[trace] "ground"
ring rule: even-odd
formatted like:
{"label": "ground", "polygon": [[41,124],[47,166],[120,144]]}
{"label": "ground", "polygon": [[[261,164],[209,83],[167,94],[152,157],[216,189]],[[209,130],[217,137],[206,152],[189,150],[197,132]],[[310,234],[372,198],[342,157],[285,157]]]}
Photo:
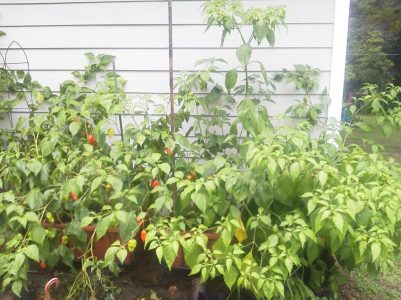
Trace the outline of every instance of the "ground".
{"label": "ground", "polygon": [[398,263],[397,267],[392,271],[386,274],[381,275],[378,279],[371,279],[364,270],[359,270],[347,276],[347,284],[343,286],[342,293],[342,298],[345,300],[374,300],[378,299],[382,300],[401,299],[401,263]]}
{"label": "ground", "polygon": [[367,132],[360,129],[355,129],[353,133],[348,137],[347,142],[349,144],[353,143],[363,145],[363,139],[374,141],[373,142],[384,147],[384,152],[387,157],[392,157],[401,163],[401,130],[394,130],[392,134],[388,137],[384,135],[383,131],[376,125],[373,117],[369,116],[364,116],[363,120],[370,125],[371,131]]}

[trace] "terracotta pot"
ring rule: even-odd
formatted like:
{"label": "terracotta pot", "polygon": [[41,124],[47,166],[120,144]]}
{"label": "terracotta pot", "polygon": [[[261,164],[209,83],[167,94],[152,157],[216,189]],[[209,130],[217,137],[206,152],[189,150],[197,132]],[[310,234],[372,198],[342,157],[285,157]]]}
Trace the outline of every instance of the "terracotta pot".
{"label": "terracotta pot", "polygon": [[[184,268],[188,268],[188,267],[185,262],[184,255],[182,247],[180,247],[178,251],[177,256],[172,266],[172,268],[182,269]],[[213,246],[214,242],[220,237],[220,234],[214,233],[205,233],[205,234],[208,238],[208,245],[207,245],[209,248]]]}
{"label": "terracotta pot", "polygon": [[[93,243],[93,254],[96,258],[100,259],[104,259],[105,254],[107,250],[115,241],[120,240],[119,232],[119,228],[109,228],[106,233],[101,239],[97,240],[95,239]],[[134,253],[139,247],[141,241],[138,234],[135,238],[137,241],[137,246],[134,252],[129,252],[128,253],[126,258],[123,265],[130,265],[132,262]],[[75,248],[73,244],[69,241],[68,246],[73,250],[76,261],[81,257],[83,253],[79,249]],[[88,240],[90,239],[95,231],[95,226],[86,226],[82,228],[87,234]],[[62,231],[65,229],[66,225],[64,224],[45,224],[44,227],[46,228],[52,227]]]}

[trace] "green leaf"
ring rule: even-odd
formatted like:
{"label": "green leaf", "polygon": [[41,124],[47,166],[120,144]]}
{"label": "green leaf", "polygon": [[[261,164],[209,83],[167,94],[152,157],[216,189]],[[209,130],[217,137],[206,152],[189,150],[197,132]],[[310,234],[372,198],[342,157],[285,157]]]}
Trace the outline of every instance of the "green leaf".
{"label": "green leaf", "polygon": [[66,181],[62,184],[61,191],[61,197],[68,197],[70,192],[73,192],[78,195],[82,190],[82,188],[85,183],[85,177],[80,175],[78,176],[70,179]]}
{"label": "green leaf", "polygon": [[225,165],[226,161],[223,157],[219,156],[217,156],[213,161],[213,165],[215,166],[216,170],[219,170],[221,168]]}
{"label": "green leaf", "polygon": [[12,292],[19,297],[21,296],[21,292],[23,285],[23,284],[22,280],[18,279],[19,280],[14,281],[12,285]]}
{"label": "green leaf", "polygon": [[103,182],[104,178],[103,176],[98,176],[100,177],[96,177],[92,182],[91,187],[91,192],[95,191],[100,185]]}
{"label": "green leaf", "polygon": [[159,261],[159,263],[161,263],[163,256],[163,248],[162,246],[158,246],[160,247],[156,248],[156,255]]}
{"label": "green leaf", "polygon": [[145,142],[146,138],[146,136],[140,133],[139,132],[136,136],[136,140],[139,145],[141,145]]}
{"label": "green leaf", "polygon": [[20,252],[15,255],[15,259],[12,264],[11,266],[10,273],[14,275],[16,275],[20,270],[22,266],[25,262],[26,260],[26,256],[22,253]]}
{"label": "green leaf", "polygon": [[61,257],[62,261],[65,265],[73,267],[72,266],[72,264],[74,260],[74,255],[73,251],[69,248],[63,245],[62,244],[59,248],[59,256]]}
{"label": "green leaf", "polygon": [[236,53],[238,61],[244,66],[248,64],[249,62],[251,57],[252,51],[253,50],[251,46],[247,44],[243,44],[240,48],[237,49]]}
{"label": "green leaf", "polygon": [[236,268],[235,267],[231,267],[225,271],[223,275],[224,281],[228,288],[231,290],[231,289],[236,282],[239,274]]}
{"label": "green leaf", "polygon": [[87,52],[83,54],[88,58],[89,61],[94,61],[95,59],[95,55],[91,52]]}
{"label": "green leaf", "polygon": [[69,130],[74,137],[79,131],[81,127],[81,122],[71,122],[69,126]]}
{"label": "green leaf", "polygon": [[25,87],[29,87],[30,84],[32,80],[30,73],[26,73],[25,77],[24,78],[23,83]]}
{"label": "green leaf", "polygon": [[172,265],[176,259],[177,253],[174,249],[172,243],[169,243],[169,244],[163,247],[164,258],[169,269],[171,269]]}
{"label": "green leaf", "polygon": [[99,62],[99,66],[100,66],[104,67],[108,65],[113,61],[114,57],[115,56],[107,55],[102,55]]}
{"label": "green leaf", "polygon": [[118,247],[112,246],[108,248],[106,252],[104,257],[106,262],[109,263],[115,262],[114,261],[114,259],[116,254],[119,249]]}
{"label": "green leaf", "polygon": [[253,33],[259,45],[266,36],[268,33],[268,29],[266,24],[262,21],[259,21],[254,24],[254,31]]}
{"label": "green leaf", "polygon": [[328,178],[328,174],[324,171],[320,171],[318,174],[318,179],[321,186],[322,187],[324,187],[327,182]]}
{"label": "green leaf", "polygon": [[274,247],[278,245],[279,239],[277,235],[274,234],[269,236],[267,241],[268,243],[269,248],[270,248]]}
{"label": "green leaf", "polygon": [[32,211],[28,211],[24,216],[25,219],[30,222],[39,222],[39,217]]}
{"label": "green leaf", "polygon": [[199,255],[203,253],[203,248],[196,243],[196,242],[192,240],[193,242],[188,245],[190,246],[188,250],[184,252],[184,255],[185,261],[190,268],[192,268],[196,265],[198,261]]}
{"label": "green leaf", "polygon": [[92,223],[94,218],[89,216],[85,216],[81,221],[80,223],[80,227],[82,228],[91,224]]}
{"label": "green leaf", "polygon": [[[118,221],[122,222],[127,223],[128,219],[128,213],[126,211],[122,210],[118,210],[116,213],[116,217]],[[116,203],[116,207],[118,204],[121,204],[120,207],[121,205],[122,207],[122,203],[118,203],[117,205]]]}
{"label": "green leaf", "polygon": [[368,242],[367,244],[367,241],[363,241],[363,239],[360,243],[358,249],[359,247],[359,252],[361,257],[362,256],[366,250]]}
{"label": "green leaf", "polygon": [[5,32],[1,31],[0,32],[0,37],[7,35],[6,34]]}
{"label": "green leaf", "polygon": [[37,262],[39,262],[39,250],[37,246],[35,245],[29,245],[24,252],[27,257]]}
{"label": "green leaf", "polygon": [[355,126],[360,128],[362,130],[368,132],[372,131],[372,127],[368,124],[361,121],[362,122],[355,122],[354,124]]}
{"label": "green leaf", "polygon": [[180,179],[175,177],[170,177],[166,182],[167,185],[175,183],[179,181],[180,181]]}
{"label": "green leaf", "polygon": [[128,253],[127,250],[122,248],[123,249],[119,249],[116,254],[116,255],[120,261],[121,263],[122,264],[123,264],[126,258]]}
{"label": "green leaf", "polygon": [[57,253],[57,249],[56,249],[53,251],[48,255],[46,260],[50,268],[52,268],[57,265],[59,261],[59,257]]}
{"label": "green leaf", "polygon": [[343,231],[344,221],[343,216],[341,214],[337,213],[335,213],[333,217],[333,222],[337,229],[341,232]]}
{"label": "green leaf", "polygon": [[182,135],[178,133],[175,133],[175,137],[177,142],[184,148],[188,149],[189,150],[194,150],[194,146],[190,143],[188,139]]}
{"label": "green leaf", "polygon": [[35,226],[31,229],[31,239],[35,242],[40,245],[42,245],[44,240],[46,236],[46,232],[44,228],[39,225]]}
{"label": "green leaf", "polygon": [[298,162],[294,162],[290,167],[290,173],[292,180],[294,180],[298,178],[301,172],[300,164]]}
{"label": "green leaf", "polygon": [[44,201],[44,197],[42,193],[40,192],[39,188],[34,188],[36,189],[32,189],[28,194],[26,199],[28,204],[31,209],[36,209],[42,207]]}
{"label": "green leaf", "polygon": [[170,165],[167,163],[161,163],[163,164],[159,164],[158,166],[160,170],[162,170],[167,176],[170,173],[171,169]]}
{"label": "green leaf", "polygon": [[228,32],[225,28],[222,33],[221,39],[220,44],[221,42],[220,46],[223,47],[225,38],[226,38]]}
{"label": "green leaf", "polygon": [[207,207],[207,202],[206,195],[203,195],[205,194],[198,192],[200,193],[195,193],[191,195],[191,197],[196,206],[203,212],[205,212]]}
{"label": "green leaf", "polygon": [[378,242],[373,242],[371,246],[372,260],[372,262],[376,261],[379,256],[380,256],[381,250],[381,244]]}
{"label": "green leaf", "polygon": [[98,240],[102,238],[106,233],[108,228],[109,228],[112,221],[112,216],[110,215],[101,219],[96,226],[96,237]]}
{"label": "green leaf", "polygon": [[236,70],[234,68],[226,73],[225,82],[226,89],[229,91],[233,88],[234,88],[237,82],[238,74]]}
{"label": "green leaf", "polygon": [[263,62],[258,62],[259,66],[260,66],[260,70],[265,83],[267,86],[270,83],[268,77],[266,70],[263,64],[261,63]]}
{"label": "green leaf", "polygon": [[302,150],[304,146],[304,142],[302,138],[297,137],[293,137],[292,139],[291,137],[291,140],[295,146],[296,146],[300,149]]}
{"label": "green leaf", "polygon": [[280,281],[276,281],[275,284],[276,289],[278,290],[281,296],[284,296],[284,286],[282,282]]}
{"label": "green leaf", "polygon": [[272,29],[268,28],[267,27],[266,38],[268,41],[270,45],[270,46],[274,47],[275,43],[275,33]]}
{"label": "green leaf", "polygon": [[122,190],[123,184],[123,183],[120,178],[119,178],[115,176],[111,176],[111,175],[106,177],[106,182],[107,182],[112,185],[113,191],[118,192]]}
{"label": "green leaf", "polygon": [[161,154],[159,153],[152,153],[150,156],[150,161],[153,163],[155,163],[159,161],[161,157]]}
{"label": "green leaf", "polygon": [[122,244],[123,243],[124,243],[131,239],[134,233],[138,231],[139,227],[136,224],[136,216],[134,212],[128,212],[125,217],[125,221],[120,221],[119,228],[119,232]]}
{"label": "green leaf", "polygon": [[33,173],[37,176],[41,170],[42,168],[42,163],[40,162],[36,159],[32,159],[29,163],[26,164],[27,168]]}
{"label": "green leaf", "polygon": [[317,206],[314,200],[312,199],[311,198],[308,202],[307,206],[308,214],[309,215],[315,210]]}
{"label": "green leaf", "polygon": [[307,250],[306,252],[308,261],[310,265],[314,262],[319,255],[319,247],[315,244],[311,242],[308,242],[307,245]]}

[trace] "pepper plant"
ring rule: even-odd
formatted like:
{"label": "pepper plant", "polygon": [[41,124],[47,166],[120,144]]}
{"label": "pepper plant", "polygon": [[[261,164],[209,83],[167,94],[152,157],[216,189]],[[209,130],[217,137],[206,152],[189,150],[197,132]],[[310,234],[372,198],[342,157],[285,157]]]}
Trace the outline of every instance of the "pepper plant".
{"label": "pepper plant", "polygon": [[[122,89],[125,82],[113,72],[102,72],[102,78],[93,83],[93,79],[108,65],[114,57],[103,55],[96,57],[89,53],[90,65],[84,73],[73,73],[80,81],[67,81],[61,84],[59,96],[44,90],[36,100],[46,102],[48,112],[31,114],[28,119],[20,118],[13,130],[12,138],[6,141],[5,148],[0,155],[1,167],[1,238],[3,249],[0,254],[3,289],[10,285],[14,293],[19,295],[28,280],[27,272],[32,262],[36,262],[40,268],[55,267],[59,262],[72,267],[74,256],[74,249],[80,249],[84,273],[93,259],[93,241],[103,237],[109,227],[118,227],[121,240],[119,244],[113,244],[114,253],[113,257],[107,256],[103,266],[115,271],[114,254],[123,262],[128,252],[134,248],[135,234],[139,229],[139,225],[132,227],[141,212],[138,196],[144,194],[150,189],[147,183],[132,185],[134,153],[133,148],[128,151],[118,145],[111,147],[107,141],[113,137],[115,131],[111,116],[123,111],[125,98],[125,94]],[[90,237],[82,228],[91,224],[97,226]],[[92,294],[94,289],[88,284]]]}
{"label": "pepper plant", "polygon": [[[248,289],[258,298],[280,298],[303,299],[326,295],[336,296],[340,276],[337,270],[344,268],[350,270],[362,266],[367,267],[372,274],[391,268],[399,249],[399,235],[396,228],[399,221],[400,203],[398,174],[400,170],[398,165],[384,159],[376,145],[369,154],[357,146],[333,145],[330,129],[322,117],[329,103],[326,88],[321,93],[321,103],[314,103],[309,95],[320,90],[317,78],[320,72],[309,66],[295,65],[295,71],[286,70],[270,78],[261,62],[252,62],[252,41],[274,43],[274,29],[285,20],[282,8],[244,9],[238,1],[215,1],[205,3],[204,8],[209,26],[217,25],[223,28],[222,45],[227,35],[237,32],[243,43],[237,50],[238,68],[223,73],[214,63],[225,63],[221,60],[203,60],[206,68],[193,74],[184,74],[177,82],[181,121],[191,122],[190,115],[195,112],[195,117],[186,137],[176,132],[180,146],[194,153],[196,179],[183,177],[181,172],[166,182],[177,187],[177,211],[170,221],[163,217],[148,226],[147,244],[149,249],[154,249],[159,259],[171,267],[181,246],[192,274],[199,274],[204,281],[221,275],[229,288]],[[297,90],[303,90],[305,97],[288,109],[284,119],[295,116],[302,120],[297,126],[272,126],[273,120],[269,115],[265,103],[273,100],[277,80],[293,84]],[[250,62],[260,65],[260,73],[255,75],[248,72]],[[254,29],[249,37],[245,37],[242,30],[247,25]],[[208,236],[212,233],[218,233],[220,238],[212,244]],[[312,137],[317,124],[323,128],[320,136]],[[241,68],[245,73],[244,82],[238,80]],[[218,78],[222,74],[225,78],[223,87]],[[386,94],[381,94],[376,101],[382,101]],[[383,116],[378,121],[386,124]],[[199,156],[205,161],[199,163]],[[373,109],[379,110],[377,103]]]}

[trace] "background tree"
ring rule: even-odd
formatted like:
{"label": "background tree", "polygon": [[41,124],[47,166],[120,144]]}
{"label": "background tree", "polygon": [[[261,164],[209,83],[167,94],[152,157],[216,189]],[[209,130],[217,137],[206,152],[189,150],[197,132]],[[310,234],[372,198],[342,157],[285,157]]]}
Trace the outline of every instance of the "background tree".
{"label": "background tree", "polygon": [[390,82],[397,84],[401,84],[401,66],[401,2],[398,0],[351,0],[351,6],[350,25],[347,57],[346,88],[346,94],[350,91],[354,91],[359,89],[363,83],[374,83],[383,86]]}

